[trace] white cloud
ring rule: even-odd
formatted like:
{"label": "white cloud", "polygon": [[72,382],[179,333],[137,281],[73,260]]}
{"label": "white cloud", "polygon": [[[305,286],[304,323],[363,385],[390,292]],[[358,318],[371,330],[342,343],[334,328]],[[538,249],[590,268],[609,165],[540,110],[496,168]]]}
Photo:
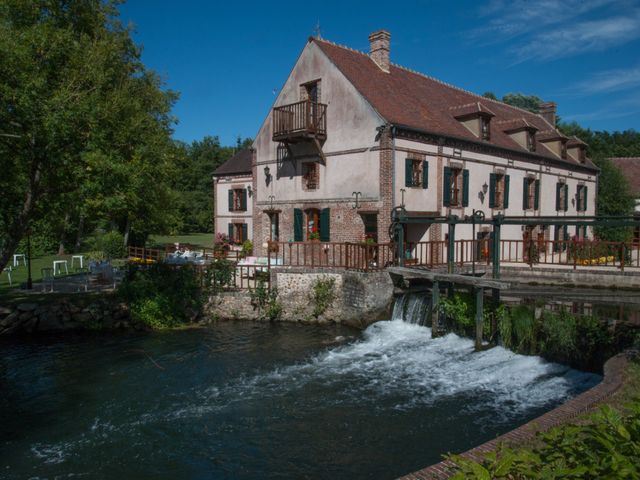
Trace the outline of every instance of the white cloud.
{"label": "white cloud", "polygon": [[515,55],[517,62],[533,59],[542,60],[550,60],[591,51],[602,51],[615,46],[621,45],[640,37],[640,11],[634,11],[631,15],[608,18],[602,20],[586,21],[575,23],[569,23],[566,27],[557,26],[552,30],[533,35],[527,43],[511,48],[510,52]]}
{"label": "white cloud", "polygon": [[637,87],[640,87],[640,65],[626,69],[620,69],[608,70],[594,73],[589,79],[580,82],[575,85],[575,89],[582,93],[592,94],[610,92],[624,90]]}

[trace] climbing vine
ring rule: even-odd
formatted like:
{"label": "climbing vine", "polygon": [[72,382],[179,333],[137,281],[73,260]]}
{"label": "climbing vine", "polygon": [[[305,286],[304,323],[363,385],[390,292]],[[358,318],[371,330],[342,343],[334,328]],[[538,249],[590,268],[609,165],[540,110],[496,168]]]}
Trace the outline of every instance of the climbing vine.
{"label": "climbing vine", "polygon": [[320,278],[315,281],[313,285],[310,299],[313,305],[312,315],[316,318],[325,313],[325,312],[331,305],[334,301],[336,296],[335,291],[335,278],[328,278]]}

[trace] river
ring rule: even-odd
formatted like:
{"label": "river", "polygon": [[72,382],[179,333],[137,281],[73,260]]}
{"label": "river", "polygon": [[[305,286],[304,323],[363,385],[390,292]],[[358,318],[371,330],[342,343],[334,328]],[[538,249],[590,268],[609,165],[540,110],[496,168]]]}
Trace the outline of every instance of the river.
{"label": "river", "polygon": [[431,340],[430,328],[397,320],[375,323],[362,332],[336,326],[220,322],[209,328],[147,334],[95,335],[68,335],[36,340],[0,340],[0,479],[112,478],[117,479],[303,479],[390,479],[439,461],[443,453],[468,449],[535,417],[596,384],[602,377],[531,357],[516,355],[500,347],[474,354],[472,341],[452,334]]}

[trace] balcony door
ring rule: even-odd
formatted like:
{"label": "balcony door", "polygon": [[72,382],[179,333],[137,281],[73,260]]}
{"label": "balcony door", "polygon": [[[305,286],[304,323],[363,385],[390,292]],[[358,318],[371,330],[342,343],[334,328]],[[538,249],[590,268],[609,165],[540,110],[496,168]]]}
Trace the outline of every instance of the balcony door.
{"label": "balcony door", "polygon": [[318,103],[320,99],[319,96],[320,91],[319,88],[319,81],[313,81],[303,85],[305,92],[306,98],[309,102],[309,106],[308,113],[309,117],[308,125],[314,128],[318,125]]}

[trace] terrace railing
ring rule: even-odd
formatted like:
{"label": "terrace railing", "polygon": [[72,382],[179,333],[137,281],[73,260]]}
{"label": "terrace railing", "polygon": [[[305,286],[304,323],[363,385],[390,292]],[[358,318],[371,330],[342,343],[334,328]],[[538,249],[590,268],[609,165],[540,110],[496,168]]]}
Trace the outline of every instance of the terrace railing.
{"label": "terrace railing", "polygon": [[291,141],[293,138],[301,136],[315,136],[321,138],[325,138],[327,129],[326,114],[327,105],[307,100],[303,100],[298,102],[273,108],[273,141]]}

